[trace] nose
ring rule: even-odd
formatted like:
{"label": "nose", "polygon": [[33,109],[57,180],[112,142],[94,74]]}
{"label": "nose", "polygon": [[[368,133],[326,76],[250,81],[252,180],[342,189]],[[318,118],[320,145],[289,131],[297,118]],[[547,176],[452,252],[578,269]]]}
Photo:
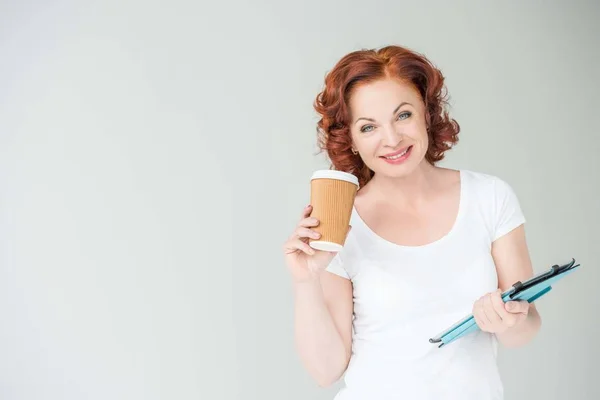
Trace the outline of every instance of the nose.
{"label": "nose", "polygon": [[393,148],[396,148],[403,139],[403,134],[397,130],[399,129],[392,125],[393,126],[388,126],[384,129],[382,129],[383,134],[382,141],[385,146]]}

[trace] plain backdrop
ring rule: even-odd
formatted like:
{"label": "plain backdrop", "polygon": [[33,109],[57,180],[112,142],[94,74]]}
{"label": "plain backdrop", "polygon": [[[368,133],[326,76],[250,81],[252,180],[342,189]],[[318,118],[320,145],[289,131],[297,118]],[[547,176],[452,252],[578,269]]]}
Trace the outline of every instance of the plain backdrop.
{"label": "plain backdrop", "polygon": [[406,2],[402,1],[140,1],[1,1],[0,6],[0,398],[4,400],[159,399],[332,399],[339,385],[321,390],[301,367],[293,346],[292,292],[280,249],[309,199],[309,178],[314,170],[330,166],[323,154],[317,155],[313,100],[322,87],[325,74],[346,52],[396,43],[426,54],[446,75],[452,115],[461,125],[460,142],[441,165],[499,175],[516,190],[527,218],[527,234],[536,273],[575,257],[583,268],[538,302],[544,325],[538,337],[525,348],[501,351],[499,361],[508,399],[599,399],[596,367],[600,359],[600,286],[599,125],[600,5],[593,1]]}

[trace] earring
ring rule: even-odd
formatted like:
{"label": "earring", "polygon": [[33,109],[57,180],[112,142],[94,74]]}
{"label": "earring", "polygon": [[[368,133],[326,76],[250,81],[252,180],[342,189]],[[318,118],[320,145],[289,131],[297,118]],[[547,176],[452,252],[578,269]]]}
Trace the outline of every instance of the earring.
{"label": "earring", "polygon": [[353,147],[351,150],[354,155],[357,155],[358,153]]}

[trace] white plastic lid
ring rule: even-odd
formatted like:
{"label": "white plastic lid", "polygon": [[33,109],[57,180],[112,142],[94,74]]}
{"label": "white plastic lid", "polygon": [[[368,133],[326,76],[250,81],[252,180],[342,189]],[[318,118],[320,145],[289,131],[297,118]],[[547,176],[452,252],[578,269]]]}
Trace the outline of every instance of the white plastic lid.
{"label": "white plastic lid", "polygon": [[342,250],[343,246],[337,243],[326,241],[311,241],[310,244],[311,247],[318,250],[333,252],[338,252]]}
{"label": "white plastic lid", "polygon": [[312,174],[311,180],[324,178],[329,179],[336,179],[346,181],[354,184],[357,186],[359,186],[358,178],[354,175],[346,172],[334,170],[317,170]]}

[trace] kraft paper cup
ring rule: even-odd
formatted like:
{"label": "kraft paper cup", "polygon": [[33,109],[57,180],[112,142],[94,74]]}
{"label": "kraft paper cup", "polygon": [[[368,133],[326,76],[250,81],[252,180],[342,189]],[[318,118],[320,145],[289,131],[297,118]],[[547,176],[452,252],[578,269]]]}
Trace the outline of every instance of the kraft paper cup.
{"label": "kraft paper cup", "polygon": [[311,176],[311,184],[310,203],[313,208],[311,215],[319,220],[320,224],[312,229],[322,234],[319,240],[309,239],[309,244],[313,249],[335,252],[342,250],[345,242],[355,198],[359,185],[357,177],[349,173],[333,170],[318,170]]}

